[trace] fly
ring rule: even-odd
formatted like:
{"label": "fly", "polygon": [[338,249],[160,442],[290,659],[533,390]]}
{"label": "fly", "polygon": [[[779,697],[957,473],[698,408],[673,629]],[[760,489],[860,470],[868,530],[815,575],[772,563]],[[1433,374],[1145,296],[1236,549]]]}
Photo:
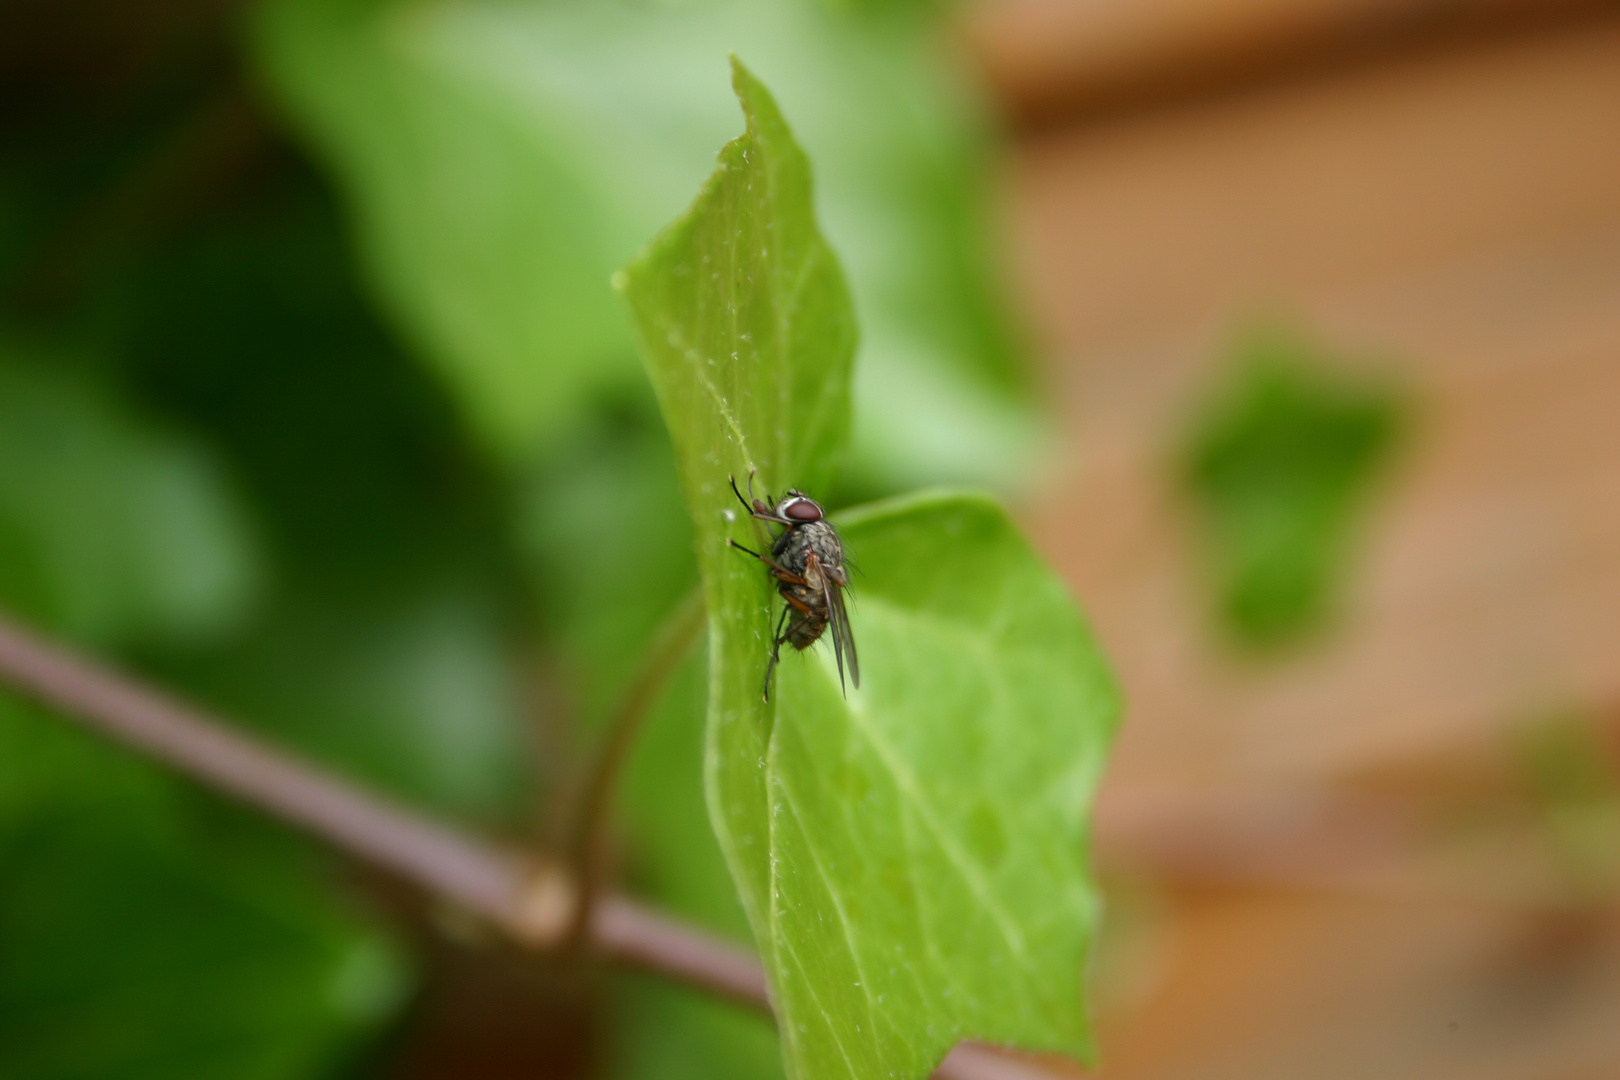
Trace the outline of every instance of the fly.
{"label": "fly", "polygon": [[745,547],[728,538],[728,543],[765,564],[786,604],[778,620],[764,680],[764,698],[768,701],[771,680],[783,642],[801,651],[816,642],[830,624],[842,688],[847,662],[849,681],[859,688],[859,664],[842,593],[848,583],[840,537],[818,503],[793,488],[775,506],[753,497],[753,472],[749,475],[749,496],[745,498],[732,477],[728,477],[735,495],[752,517],[785,527],[783,532],[775,536],[768,556]]}

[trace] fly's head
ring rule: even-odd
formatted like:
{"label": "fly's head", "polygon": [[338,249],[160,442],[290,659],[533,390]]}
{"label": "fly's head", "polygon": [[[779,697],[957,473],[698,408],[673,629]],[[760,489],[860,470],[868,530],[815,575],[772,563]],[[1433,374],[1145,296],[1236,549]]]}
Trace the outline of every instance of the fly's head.
{"label": "fly's head", "polygon": [[796,490],[790,490],[775,508],[775,517],[792,525],[821,521],[824,517],[824,511],[818,503]]}

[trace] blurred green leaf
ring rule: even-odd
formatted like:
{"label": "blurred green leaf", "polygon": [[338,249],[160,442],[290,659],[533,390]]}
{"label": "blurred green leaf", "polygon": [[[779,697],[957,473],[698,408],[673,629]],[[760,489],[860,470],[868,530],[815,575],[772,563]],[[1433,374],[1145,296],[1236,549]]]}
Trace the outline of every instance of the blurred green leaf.
{"label": "blurred green leaf", "polygon": [[[259,822],[193,796],[153,767],[0,695],[0,1075],[21,1080],[296,1079],[327,1072],[395,1013],[408,983],[403,961],[388,941],[339,903],[302,845]],[[135,407],[103,357],[6,341],[0,365],[0,605],[51,631],[104,647],[192,655],[236,638],[264,612],[265,552],[217,452]]]}
{"label": "blurred green leaf", "polygon": [[141,650],[148,667],[220,710],[389,793],[472,819],[509,822],[517,810],[528,763],[518,666],[525,597],[502,541],[504,495],[470,446],[443,391],[403,353],[366,309],[342,245],[338,214],[307,174],[290,169],[246,208],[214,211],[188,232],[146,251],[125,287],[123,363],[130,382],[150,403],[209,440],[257,511],[275,585],[265,603],[236,633],[182,650]]}
{"label": "blurred green leaf", "polygon": [[420,805],[478,822],[509,823],[526,789],[527,747],[521,725],[521,695],[501,620],[479,588],[453,579],[436,583],[402,580],[393,595],[367,602],[296,589],[279,596],[271,612],[224,648],[168,660],[163,669],[212,705],[362,782]]}
{"label": "blurred green leaf", "polygon": [[742,50],[773,77],[821,167],[828,230],[848,256],[853,287],[867,330],[862,396],[885,407],[856,414],[858,463],[867,486],[1012,476],[1034,440],[1017,344],[1000,295],[988,244],[984,120],[959,75],[940,19],[843,9],[809,0],[650,5],[611,0],[275,0],[263,7],[254,35],[265,77],[348,191],[370,275],[389,310],[440,368],[491,445],[521,459],[556,437],[587,399],[636,379],[629,329],[606,284],[609,274],[683,205],[733,125],[717,62],[730,49]]}
{"label": "blurred green leaf", "polygon": [[1398,397],[1388,385],[1335,374],[1323,367],[1317,351],[1298,337],[1267,333],[1244,344],[1227,379],[1204,408],[1182,454],[1182,476],[1196,507],[1223,622],[1241,642],[1259,647],[1289,642],[1321,624],[1332,606],[1347,569],[1349,553],[1375,482],[1394,449],[1401,414]]}
{"label": "blurred green leaf", "polygon": [[391,944],[331,899],[312,877],[309,856],[268,827],[201,804],[146,764],[7,698],[0,698],[0,1072],[10,1080],[298,1080],[327,1072],[395,1012],[406,987],[406,971]]}
{"label": "blurred green leaf", "polygon": [[1547,713],[1516,731],[1513,746],[1522,777],[1544,826],[1571,893],[1578,900],[1595,903],[1608,902],[1620,889],[1620,775],[1611,746],[1598,722],[1580,712],[1565,709]]}
{"label": "blurred green leaf", "polygon": [[[504,557],[495,495],[438,384],[418,371],[361,304],[333,211],[304,168],[243,104],[209,12],[146,87],[88,93],[92,115],[44,113],[6,133],[0,168],[0,299],[8,332],[0,342],[0,604],[52,632],[87,641],[179,692],[235,714],[367,780],[443,809],[511,820],[515,776],[524,769],[513,669],[522,646],[521,595]],[[343,883],[303,840],[197,793],[91,737],[0,700],[0,1076],[70,1080],[301,1078],[345,1074],[401,1006],[410,976],[395,946],[345,901]],[[63,21],[63,42],[104,37],[107,25],[83,14]]]}
{"label": "blurred green leaf", "polygon": [[765,573],[725,545],[728,536],[760,545],[760,530],[741,523],[724,475],[757,466],[766,487],[822,488],[842,447],[853,327],[843,280],[812,219],[808,166],[765,89],[737,64],[733,78],[748,122],[693,206],[625,271],[623,282],[675,447],[696,536],[710,618],[708,774],[709,812],[770,974],[790,1077],[924,1076],[962,1036],[1084,1056],[1089,1052],[1080,975],[1098,908],[1084,862],[1086,812],[1119,707],[1099,654],[1061,586],[993,503],[970,495],[923,495],[845,518],[846,536],[861,566],[856,624],[866,682],[846,700],[826,650],[782,665],[774,704],[759,699],[773,604]]}
{"label": "blurred green leaf", "polygon": [[642,392],[646,402],[610,413],[575,436],[543,467],[533,471],[518,488],[520,545],[537,580],[540,608],[561,657],[578,714],[587,728],[594,727],[613,703],[638,662],[642,649],[665,617],[696,585],[697,577],[673,454],[650,393]]}
{"label": "blurred green leaf", "polygon": [[630,1080],[685,1080],[698,1076],[708,1080],[770,1080],[783,1074],[778,1036],[767,1017],[654,978],[626,976],[619,1000],[622,1019],[611,1046],[612,1075]]}
{"label": "blurred green leaf", "polygon": [[247,203],[195,214],[191,228],[145,250],[103,301],[119,334],[115,357],[132,389],[157,410],[205,437],[226,461],[259,514],[277,574],[318,582],[338,607],[352,597],[379,597],[449,569],[469,575],[499,571],[500,490],[442,387],[394,341],[366,304],[341,235],[342,221],[331,196],[296,162],[261,181],[263,190]]}
{"label": "blurred green leaf", "polygon": [[241,622],[260,584],[261,567],[253,536],[237,498],[215,461],[195,444],[143,420],[86,372],[76,370],[59,353],[0,340],[0,602],[19,614],[79,640],[106,644],[137,636],[195,640]]}

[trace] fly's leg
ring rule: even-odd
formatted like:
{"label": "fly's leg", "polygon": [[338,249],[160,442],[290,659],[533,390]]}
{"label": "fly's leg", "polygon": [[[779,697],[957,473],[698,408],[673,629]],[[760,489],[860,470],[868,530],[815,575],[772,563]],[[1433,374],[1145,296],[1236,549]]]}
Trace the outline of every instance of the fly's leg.
{"label": "fly's leg", "polygon": [[750,470],[748,482],[749,495],[746,499],[737,487],[734,476],[728,475],[731,488],[748,513],[755,518],[790,527],[797,522],[778,516],[767,502],[763,502],[753,495],[753,480],[756,470]]}
{"label": "fly's leg", "polygon": [[727,540],[728,545],[753,557],[761,561],[769,561],[767,557],[729,538]]}
{"label": "fly's leg", "polygon": [[[763,507],[759,500],[755,499],[745,498],[736,484],[734,476],[727,475],[731,488],[739,501],[744,507],[746,512],[752,515],[758,514]],[[749,491],[752,496],[752,482],[753,474],[751,470],[749,480]]]}
{"label": "fly's leg", "polygon": [[[810,609],[805,603],[783,590],[782,595],[786,602],[777,623],[763,685],[763,698],[768,703],[771,680],[779,659],[781,645],[790,640],[792,632],[810,615]],[[808,587],[810,583],[807,579],[786,569],[770,557],[748,548],[728,538],[728,545],[765,564],[776,579],[789,584]],[[801,615],[788,626],[788,620],[796,610]]]}
{"label": "fly's leg", "polygon": [[[780,645],[791,640],[792,636],[809,618],[811,614],[810,608],[801,600],[784,591],[782,595],[786,603],[778,621],[765,677],[765,700],[769,702],[769,690],[772,673],[779,660]],[[789,624],[789,619],[795,611],[799,613]],[[785,632],[783,624],[788,624]]]}
{"label": "fly's leg", "polygon": [[808,580],[786,569],[770,557],[754,551],[728,538],[727,544],[751,556],[767,565],[778,579],[791,584],[806,586],[810,584]]}
{"label": "fly's leg", "polygon": [[741,491],[737,487],[734,476],[727,475],[732,490],[747,512],[753,516],[773,521],[780,520],[771,511],[771,507],[753,495],[753,482],[755,471],[750,469],[748,481],[748,498],[744,497]]}
{"label": "fly's leg", "polygon": [[784,605],[776,626],[772,647],[764,676],[763,693],[764,700],[768,703],[770,686],[774,669],[778,662],[780,646],[783,642],[788,640],[788,633],[783,630],[792,609]]}
{"label": "fly's leg", "polygon": [[[796,610],[807,617],[810,609],[801,601],[783,591],[782,595],[786,602],[776,625],[770,657],[766,669],[763,692],[764,700],[768,703],[771,678],[778,661],[781,644],[789,640],[792,631],[801,620],[796,620],[791,627],[784,631],[790,615]],[[808,586],[808,582],[800,576],[793,574],[771,559],[728,538],[728,545],[768,565],[776,577],[791,584]]]}
{"label": "fly's leg", "polygon": [[753,484],[758,469],[750,468],[747,485],[748,489],[749,498],[752,504],[756,509],[763,509],[768,511],[771,498],[767,491],[766,498],[763,503],[754,495]]}

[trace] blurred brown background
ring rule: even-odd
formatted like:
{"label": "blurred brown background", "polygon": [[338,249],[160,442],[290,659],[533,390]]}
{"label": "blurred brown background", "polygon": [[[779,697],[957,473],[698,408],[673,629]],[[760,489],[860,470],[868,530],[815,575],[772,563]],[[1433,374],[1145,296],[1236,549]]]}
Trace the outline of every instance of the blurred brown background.
{"label": "blurred brown background", "polygon": [[[1039,543],[1079,592],[1126,684],[1130,710],[1098,820],[1104,873],[1113,882],[1113,939],[1101,965],[1103,1077],[1601,1077],[1620,1069],[1620,928],[1613,905],[1575,880],[1566,846],[1525,777],[1522,733],[1556,712],[1600,742],[1610,739],[1620,684],[1620,9],[1594,3],[1209,0],[1074,3],[1002,0],[977,7],[968,37],[1020,132],[1006,168],[1012,262],[1045,344],[1067,443],[1028,517]],[[1263,664],[1230,653],[1211,635],[1165,460],[1236,319],[1282,306],[1327,339],[1398,369],[1417,398],[1418,419],[1349,576],[1345,609],[1319,641]]]}

